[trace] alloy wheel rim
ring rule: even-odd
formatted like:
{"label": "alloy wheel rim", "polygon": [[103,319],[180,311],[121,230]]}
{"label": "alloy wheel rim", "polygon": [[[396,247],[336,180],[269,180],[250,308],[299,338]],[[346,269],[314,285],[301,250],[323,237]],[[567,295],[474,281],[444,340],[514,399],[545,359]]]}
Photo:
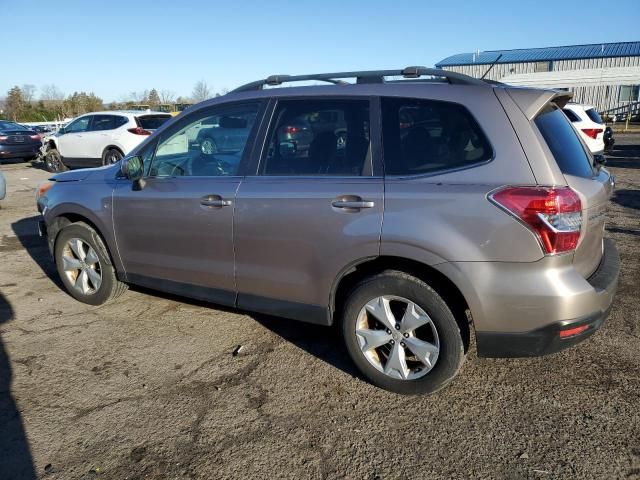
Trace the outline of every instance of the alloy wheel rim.
{"label": "alloy wheel rim", "polygon": [[417,304],[403,297],[388,295],[383,295],[370,300],[360,311],[357,318],[355,330],[357,340],[362,354],[373,367],[389,377],[400,380],[415,380],[429,373],[435,367],[440,351],[440,344],[437,330],[430,316]]}
{"label": "alloy wheel rim", "polygon": [[47,156],[49,164],[51,170],[55,170],[55,171],[59,170],[60,166],[60,158],[58,154],[54,153],[51,153]]}
{"label": "alloy wheel rim", "polygon": [[102,270],[100,261],[98,256],[94,249],[86,242],[77,238],[72,238],[63,247],[62,254],[63,270],[73,289],[84,295],[90,295],[96,293],[100,288],[102,281]]}
{"label": "alloy wheel rim", "polygon": [[109,165],[117,163],[122,157],[117,152],[113,152],[107,156],[107,162],[105,162]]}
{"label": "alloy wheel rim", "polygon": [[213,141],[209,139],[206,139],[202,141],[201,148],[203,154],[210,155],[218,152]]}

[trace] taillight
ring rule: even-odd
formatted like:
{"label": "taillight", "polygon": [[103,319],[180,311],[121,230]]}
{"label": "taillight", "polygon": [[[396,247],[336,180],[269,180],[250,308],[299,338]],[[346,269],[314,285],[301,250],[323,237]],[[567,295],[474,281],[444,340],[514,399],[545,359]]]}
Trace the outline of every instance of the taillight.
{"label": "taillight", "polygon": [[0,135],[0,141],[4,141],[8,140],[8,136],[4,135]]}
{"label": "taillight", "polygon": [[129,132],[138,135],[150,135],[151,133],[150,131],[146,130],[141,127],[135,127],[137,128],[132,128],[128,129]]}
{"label": "taillight", "polygon": [[294,134],[300,131],[300,128],[295,126],[288,126],[284,127],[284,132],[287,134]]}
{"label": "taillight", "polygon": [[531,230],[536,234],[546,254],[556,254],[570,251],[576,248],[579,240],[582,220],[581,201],[577,194],[570,187],[523,187],[506,187],[492,193],[489,198],[499,206],[505,209],[519,219]]}
{"label": "taillight", "polygon": [[35,135],[30,135],[30,138],[33,140],[41,140],[41,135],[37,134],[33,134]]}
{"label": "taillight", "polygon": [[593,139],[596,139],[598,134],[603,132],[605,130],[601,129],[582,129],[583,134],[584,133],[589,137]]}

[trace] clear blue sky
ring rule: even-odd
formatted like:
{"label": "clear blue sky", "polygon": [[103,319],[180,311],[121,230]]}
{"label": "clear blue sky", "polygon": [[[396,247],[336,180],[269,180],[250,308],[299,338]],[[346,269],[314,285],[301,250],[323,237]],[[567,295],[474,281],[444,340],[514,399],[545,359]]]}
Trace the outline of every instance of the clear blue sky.
{"label": "clear blue sky", "polygon": [[480,50],[640,40],[640,0],[592,1],[537,1],[528,3],[500,0],[478,2],[445,0],[433,1],[387,0],[257,1],[130,0],[82,1],[0,0],[0,21],[3,47],[0,59],[0,98],[15,84],[56,84],[66,95],[76,90],[93,91],[106,101],[119,100],[130,92],[153,88],[171,90],[180,95],[190,95],[196,80],[205,80],[214,92],[275,73],[304,73],[361,69],[398,68],[409,65],[431,65],[451,54]]}

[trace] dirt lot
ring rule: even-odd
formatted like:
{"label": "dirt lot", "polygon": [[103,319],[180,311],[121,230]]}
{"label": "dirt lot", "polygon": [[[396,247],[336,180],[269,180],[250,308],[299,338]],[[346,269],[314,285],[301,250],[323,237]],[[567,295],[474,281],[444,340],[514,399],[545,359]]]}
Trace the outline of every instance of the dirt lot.
{"label": "dirt lot", "polygon": [[[138,289],[131,290],[115,304],[97,308],[79,304],[61,290],[44,242],[35,235],[34,186],[48,175],[26,163],[2,166],[8,178],[8,194],[0,212],[0,479],[43,477],[47,479],[196,478],[466,478],[640,478],[640,135],[618,136],[619,146],[608,161],[619,183],[611,207],[607,234],[617,241],[623,264],[618,297],[609,320],[598,334],[574,349],[544,358],[508,360],[478,359],[472,349],[458,380],[436,396],[407,398],[376,389],[358,378],[332,330],[237,312]],[[237,345],[245,346],[238,356],[231,355]]]}

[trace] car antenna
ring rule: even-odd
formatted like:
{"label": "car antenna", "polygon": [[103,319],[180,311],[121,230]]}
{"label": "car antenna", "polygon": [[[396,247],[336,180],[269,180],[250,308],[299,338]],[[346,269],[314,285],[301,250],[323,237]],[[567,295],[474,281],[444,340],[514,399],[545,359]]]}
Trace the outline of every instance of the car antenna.
{"label": "car antenna", "polygon": [[500,54],[494,61],[480,78],[480,80],[484,80],[484,79],[486,76],[492,69],[497,63],[503,55],[504,54]]}

